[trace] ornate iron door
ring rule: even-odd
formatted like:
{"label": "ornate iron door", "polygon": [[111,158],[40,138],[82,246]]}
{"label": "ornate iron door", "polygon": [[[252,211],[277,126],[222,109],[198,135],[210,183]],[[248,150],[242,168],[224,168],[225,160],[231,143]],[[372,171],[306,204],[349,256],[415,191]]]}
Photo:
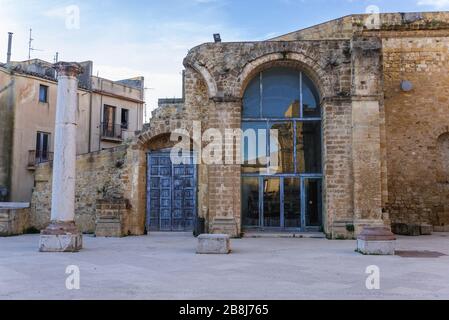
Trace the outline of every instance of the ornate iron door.
{"label": "ornate iron door", "polygon": [[197,187],[196,176],[196,167],[193,163],[193,157],[192,155],[181,164],[177,165],[172,164],[169,151],[159,153],[150,153],[148,156],[147,210],[147,216],[148,230],[153,231],[193,231],[196,218],[196,191]]}

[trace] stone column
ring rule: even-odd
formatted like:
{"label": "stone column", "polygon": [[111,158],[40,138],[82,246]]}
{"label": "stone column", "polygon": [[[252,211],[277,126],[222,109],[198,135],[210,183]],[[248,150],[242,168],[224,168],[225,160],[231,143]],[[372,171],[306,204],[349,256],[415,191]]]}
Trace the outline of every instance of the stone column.
{"label": "stone column", "polygon": [[[231,157],[227,158],[225,154],[228,149],[233,150],[235,146],[233,140],[226,140],[226,129],[241,129],[241,99],[228,97],[229,98],[214,99],[214,105],[210,107],[208,121],[206,129],[217,129],[223,136],[225,144],[223,150],[223,164],[209,165],[208,170],[209,225],[209,233],[216,234],[226,234],[232,237],[239,237],[241,232],[241,166]],[[239,146],[235,152],[240,153]],[[236,142],[239,143],[239,138]]]}
{"label": "stone column", "polygon": [[352,38],[352,65],[353,69],[352,88],[352,150],[354,189],[354,222],[356,235],[360,235],[365,227],[384,227],[385,223],[382,211],[382,161],[381,128],[382,118],[381,107],[383,92],[383,87],[382,39],[374,37],[356,37]]}
{"label": "stone column", "polygon": [[59,62],[53,66],[58,74],[58,81],[57,104],[55,131],[55,143],[53,173],[51,219],[51,223],[46,229],[41,232],[39,248],[41,252],[78,252],[82,247],[82,235],[75,224],[75,185],[76,163],[76,130],[77,126],[76,119],[78,81],[77,77],[82,71],[82,67],[76,63]]}

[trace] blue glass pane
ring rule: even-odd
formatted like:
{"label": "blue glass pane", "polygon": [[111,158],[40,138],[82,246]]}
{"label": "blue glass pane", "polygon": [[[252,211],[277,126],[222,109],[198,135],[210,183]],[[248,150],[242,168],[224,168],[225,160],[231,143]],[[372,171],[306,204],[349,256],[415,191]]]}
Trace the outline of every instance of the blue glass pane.
{"label": "blue glass pane", "polygon": [[268,164],[267,148],[268,140],[267,122],[246,122],[242,124],[243,136],[242,135],[243,156],[242,154],[243,162],[243,169],[244,173],[260,173],[261,171],[265,172]]}
{"label": "blue glass pane", "polygon": [[306,118],[315,117],[319,118],[321,116],[320,103],[319,94],[315,87],[313,83],[307,76],[303,74],[303,99],[304,117]]}
{"label": "blue glass pane", "polygon": [[296,139],[297,147],[297,168],[300,173],[318,174],[322,173],[322,154],[321,131],[321,122],[311,121],[313,122],[297,122],[297,135]]}
{"label": "blue glass pane", "polygon": [[47,92],[48,88],[46,86],[42,86],[41,84],[39,94],[39,101],[42,102],[47,102]]}
{"label": "blue glass pane", "polygon": [[260,118],[260,75],[258,74],[251,82],[247,88],[243,98],[243,118]]}
{"label": "blue glass pane", "polygon": [[300,117],[300,107],[299,103],[300,97],[300,72],[286,68],[275,68],[263,72],[263,89],[262,114],[264,118],[285,118]]}
{"label": "blue glass pane", "polygon": [[243,225],[246,227],[258,227],[260,223],[259,222],[260,213],[259,206],[259,178],[253,178],[243,177],[242,180],[242,203]]}
{"label": "blue glass pane", "polygon": [[[270,128],[272,137],[270,137],[270,154],[271,152],[270,161],[270,165],[272,172],[278,174],[291,173],[295,173],[294,160],[294,128],[293,123],[291,120],[290,122],[278,123],[271,123]],[[277,139],[273,138],[277,136]]]}

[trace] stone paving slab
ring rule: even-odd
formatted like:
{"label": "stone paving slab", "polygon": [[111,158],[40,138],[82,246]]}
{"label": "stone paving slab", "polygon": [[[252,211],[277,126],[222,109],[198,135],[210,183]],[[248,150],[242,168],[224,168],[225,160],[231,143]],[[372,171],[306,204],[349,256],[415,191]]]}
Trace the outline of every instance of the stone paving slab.
{"label": "stone paving slab", "polygon": [[[39,236],[23,236],[0,239],[0,299],[195,299],[388,299],[449,299],[449,233],[443,233],[419,238],[399,237],[397,249],[401,251],[426,251],[437,252],[447,255],[436,258],[403,258],[399,256],[364,256],[355,252],[356,241],[330,241],[323,239],[281,239],[266,238],[232,239],[233,255],[199,255],[195,253],[197,240],[187,234],[159,234],[141,237],[130,237],[121,239],[84,237],[85,249],[78,253],[38,253]],[[366,290],[366,268],[372,265],[379,266],[381,274],[381,290]],[[77,265],[81,271],[80,290],[67,290],[65,284],[68,276],[65,272],[68,265]]]}

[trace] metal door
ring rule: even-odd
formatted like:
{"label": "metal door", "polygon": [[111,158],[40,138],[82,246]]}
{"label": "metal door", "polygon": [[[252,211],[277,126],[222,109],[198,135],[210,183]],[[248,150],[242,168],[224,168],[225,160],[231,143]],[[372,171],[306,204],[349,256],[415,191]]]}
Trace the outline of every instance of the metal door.
{"label": "metal door", "polygon": [[196,175],[196,167],[193,163],[193,154],[183,160],[183,164],[175,165],[171,162],[170,152],[148,153],[147,213],[147,228],[151,231],[193,231],[196,218],[196,192],[197,188]]}

